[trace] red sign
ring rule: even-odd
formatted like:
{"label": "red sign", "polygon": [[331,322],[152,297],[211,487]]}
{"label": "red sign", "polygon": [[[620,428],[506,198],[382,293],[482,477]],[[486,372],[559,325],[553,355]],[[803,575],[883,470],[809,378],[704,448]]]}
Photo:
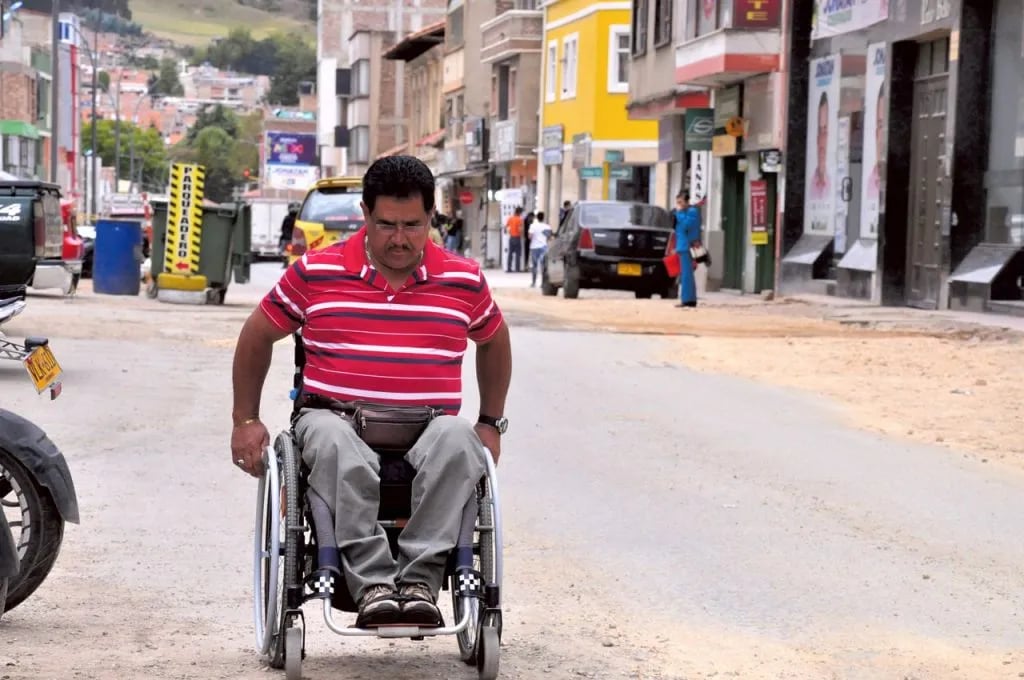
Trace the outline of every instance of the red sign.
{"label": "red sign", "polygon": [[474,197],[473,192],[466,190],[459,192],[459,200],[461,204],[466,205],[471,205],[474,201]]}
{"label": "red sign", "polygon": [[768,204],[768,188],[766,180],[751,180],[750,185],[750,213],[752,240],[753,245],[764,245],[768,243],[768,229],[769,225]]}
{"label": "red sign", "polygon": [[763,29],[779,28],[780,24],[781,8],[781,0],[733,0],[733,7],[732,28]]}

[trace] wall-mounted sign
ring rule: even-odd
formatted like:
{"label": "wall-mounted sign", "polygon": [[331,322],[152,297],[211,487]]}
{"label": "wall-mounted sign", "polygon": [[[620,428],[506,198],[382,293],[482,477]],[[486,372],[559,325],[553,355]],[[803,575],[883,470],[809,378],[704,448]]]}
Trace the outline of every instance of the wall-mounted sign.
{"label": "wall-mounted sign", "polygon": [[725,130],[726,134],[735,137],[740,137],[744,136],[745,122],[740,116],[735,116],[726,121]]}
{"label": "wall-mounted sign", "polygon": [[696,151],[690,153],[690,186],[691,200],[698,201],[705,199],[708,194],[708,190],[710,183],[711,155],[711,151]]}
{"label": "wall-mounted sign", "polygon": [[710,151],[712,147],[712,141],[714,134],[714,110],[709,108],[690,108],[685,111],[684,134],[684,143],[687,151]]}
{"label": "wall-mounted sign", "polygon": [[768,184],[766,180],[751,180],[750,185],[750,200],[751,240],[752,245],[767,245],[769,241],[768,189]]}
{"label": "wall-mounted sign", "polygon": [[542,161],[543,165],[560,165],[563,161],[564,131],[564,126],[560,124],[543,128],[542,135]]}
{"label": "wall-mounted sign", "polygon": [[[816,39],[827,38],[862,29],[887,19],[889,2],[885,0],[814,0],[811,38]],[[926,23],[924,19],[925,8],[936,3],[947,4],[948,0],[922,0],[922,23]]]}
{"label": "wall-mounted sign", "polygon": [[781,0],[733,0],[732,28],[765,29],[778,28],[780,24],[781,10]]}
{"label": "wall-mounted sign", "polygon": [[728,135],[717,135],[713,138],[712,147],[712,154],[716,157],[730,156],[735,155],[738,151],[738,138]]}
{"label": "wall-mounted sign", "polygon": [[581,179],[601,179],[603,176],[603,168],[599,166],[588,166],[579,168],[578,174]]}
{"label": "wall-mounted sign", "polygon": [[767,173],[776,173],[780,172],[782,157],[781,151],[775,149],[760,151],[759,156],[760,172]]}

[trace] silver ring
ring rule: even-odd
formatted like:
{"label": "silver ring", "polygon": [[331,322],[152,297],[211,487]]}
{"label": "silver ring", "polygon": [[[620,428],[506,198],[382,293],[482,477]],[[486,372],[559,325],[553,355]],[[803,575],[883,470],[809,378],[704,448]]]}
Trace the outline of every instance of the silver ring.
{"label": "silver ring", "polygon": [[243,465],[244,463],[244,459],[238,459],[235,461],[236,465]]}

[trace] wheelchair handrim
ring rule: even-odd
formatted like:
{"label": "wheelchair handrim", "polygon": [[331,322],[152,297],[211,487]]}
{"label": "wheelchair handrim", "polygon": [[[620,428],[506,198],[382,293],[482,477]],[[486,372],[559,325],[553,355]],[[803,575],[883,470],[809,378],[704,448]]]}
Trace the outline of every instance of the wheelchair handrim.
{"label": "wheelchair handrim", "polygon": [[[264,463],[266,472],[259,482],[256,525],[260,528],[254,539],[254,579],[253,583],[254,601],[254,624],[256,635],[256,646],[260,654],[268,654],[273,643],[278,611],[278,583],[282,561],[280,539],[280,477],[277,454],[272,447],[267,447]],[[268,534],[270,539],[269,549],[265,548]]]}

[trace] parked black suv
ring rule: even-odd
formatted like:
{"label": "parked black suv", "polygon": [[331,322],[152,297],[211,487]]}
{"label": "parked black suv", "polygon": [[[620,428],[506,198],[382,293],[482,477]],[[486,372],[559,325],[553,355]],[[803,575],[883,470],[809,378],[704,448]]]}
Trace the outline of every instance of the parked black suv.
{"label": "parked black suv", "polygon": [[59,204],[60,188],[56,185],[32,181],[0,181],[0,298],[23,298],[26,287],[35,277],[37,263],[50,259],[60,260],[63,246],[63,228]]}
{"label": "parked black suv", "polygon": [[542,293],[551,296],[556,295],[559,288],[564,288],[564,298],[577,298],[581,288],[633,290],[637,298],[650,298],[654,293],[666,298],[675,298],[677,281],[668,275],[663,260],[669,239],[674,229],[674,221],[669,212],[658,206],[645,203],[617,201],[582,201],[577,203],[557,230],[550,244],[542,274]]}

